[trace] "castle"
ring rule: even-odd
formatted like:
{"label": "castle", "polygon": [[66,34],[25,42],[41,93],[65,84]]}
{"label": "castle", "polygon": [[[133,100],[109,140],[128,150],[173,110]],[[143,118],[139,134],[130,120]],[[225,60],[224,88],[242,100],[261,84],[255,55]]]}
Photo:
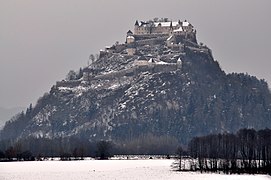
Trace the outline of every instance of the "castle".
{"label": "castle", "polygon": [[[157,19],[146,21],[146,22],[140,20],[140,24],[136,19],[134,26],[134,33],[130,29],[126,35],[126,43],[117,43],[112,46],[107,46],[104,50],[100,50],[100,58],[106,58],[111,57],[115,55],[124,57],[128,58],[138,57],[134,62],[132,67],[115,72],[106,73],[100,74],[95,73],[91,67],[89,66],[83,70],[83,82],[93,83],[100,80],[111,80],[117,78],[124,77],[128,77],[139,74],[146,71],[151,72],[169,72],[179,70],[182,68],[182,61],[180,57],[180,53],[184,53],[184,45],[186,41],[193,44],[197,44],[196,35],[196,31],[191,23],[187,21],[171,21],[166,18],[159,19],[155,18]],[[179,59],[174,62],[167,63],[160,60],[159,57],[145,57],[142,53],[142,48],[150,47],[152,45],[157,45],[166,46],[170,51],[179,53],[178,58]],[[57,87],[64,86],[69,86],[73,87],[81,83],[80,79],[75,81],[65,81],[57,82]],[[169,55],[164,54],[164,57],[171,56],[169,52]]]}
{"label": "castle", "polygon": [[196,31],[191,23],[190,24],[187,20],[183,21],[177,20],[179,21],[171,21],[167,18],[162,18],[160,19],[156,18],[145,22],[140,20],[140,24],[137,19],[134,25],[134,33],[130,29],[126,35],[126,40],[124,44],[118,43],[112,46],[107,46],[104,50],[100,50],[100,57],[106,56],[107,54],[118,53],[122,52],[124,49],[126,52],[126,54],[131,56],[137,54],[137,46],[151,45],[158,44],[162,44],[166,43],[167,47],[173,49],[177,50],[181,50],[184,41],[188,40],[189,41],[197,44],[196,35]]}
{"label": "castle", "polygon": [[175,21],[170,21],[166,18],[164,18],[160,20],[156,19],[152,20],[146,22],[140,21],[140,24],[137,20],[135,23],[134,30],[134,34],[137,35],[156,34],[180,34],[184,32],[193,32],[193,26],[186,20],[183,22],[179,21],[181,20],[174,22]]}
{"label": "castle", "polygon": [[197,43],[196,38],[196,31],[191,23],[190,24],[187,20],[183,21],[177,20],[179,21],[171,21],[167,18],[160,19],[156,18],[154,20],[150,20],[145,22],[140,20],[140,24],[137,19],[134,26],[134,33],[130,29],[127,33],[126,38],[127,54],[132,55],[136,54],[136,50],[135,46],[138,45],[153,44],[157,44],[166,42],[166,44],[169,48],[178,50],[182,48],[183,41],[188,40],[192,42]]}

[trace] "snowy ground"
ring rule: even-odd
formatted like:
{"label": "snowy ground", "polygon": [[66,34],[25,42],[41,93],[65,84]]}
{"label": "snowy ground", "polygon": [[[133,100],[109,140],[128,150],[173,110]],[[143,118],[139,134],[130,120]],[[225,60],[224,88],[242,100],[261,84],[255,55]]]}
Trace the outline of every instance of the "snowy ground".
{"label": "snowy ground", "polygon": [[106,179],[126,179],[139,180],[144,179],[148,180],[153,179],[157,179],[161,180],[166,179],[199,180],[197,179],[210,180],[211,179],[218,180],[250,180],[271,179],[271,177],[266,175],[231,175],[209,174],[204,174],[188,172],[178,172],[172,171],[171,166],[174,160],[103,160],[86,160],[84,161],[44,161],[36,162],[38,161],[30,162],[0,162],[0,179],[3,180],[61,180],[73,180]]}

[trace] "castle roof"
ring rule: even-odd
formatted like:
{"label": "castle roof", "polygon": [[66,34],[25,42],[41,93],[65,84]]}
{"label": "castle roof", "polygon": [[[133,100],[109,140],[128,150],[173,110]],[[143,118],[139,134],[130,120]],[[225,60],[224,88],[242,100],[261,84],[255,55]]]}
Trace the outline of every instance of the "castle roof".
{"label": "castle roof", "polygon": [[152,58],[147,62],[151,63],[155,63],[155,60]]}
{"label": "castle roof", "polygon": [[182,22],[180,20],[178,21],[172,21],[156,22],[147,22],[141,21],[139,24],[137,20],[135,24],[135,25],[140,26],[146,26],[151,23],[154,23],[152,24],[156,27],[160,26],[163,27],[171,27],[171,23],[173,27],[175,27],[179,25],[180,25],[184,26],[182,27],[193,26],[186,20]]}
{"label": "castle roof", "polygon": [[134,33],[130,30],[126,33],[128,34],[132,34]]}
{"label": "castle roof", "polygon": [[160,25],[163,27],[170,27],[171,23],[172,23],[172,26],[176,26],[180,23],[179,22],[154,22],[155,27],[159,26]]}
{"label": "castle roof", "polygon": [[132,36],[128,36],[127,39],[136,39]]}
{"label": "castle roof", "polygon": [[179,57],[177,61],[178,63],[182,63],[182,61],[180,57]]}
{"label": "castle roof", "polygon": [[187,26],[192,25],[190,23],[185,20],[186,21],[182,22],[182,26]]}
{"label": "castle roof", "polygon": [[173,31],[175,32],[178,32],[183,31],[183,28],[181,26],[177,29]]}

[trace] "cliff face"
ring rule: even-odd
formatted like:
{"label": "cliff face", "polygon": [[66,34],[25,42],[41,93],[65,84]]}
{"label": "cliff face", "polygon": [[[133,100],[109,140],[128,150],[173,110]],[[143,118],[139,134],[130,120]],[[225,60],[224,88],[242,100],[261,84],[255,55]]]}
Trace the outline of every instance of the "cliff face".
{"label": "cliff face", "polygon": [[87,138],[91,140],[108,139],[120,142],[133,139],[146,134],[152,134],[156,136],[168,136],[176,138],[182,143],[187,143],[189,139],[195,136],[221,132],[234,132],[241,128],[250,128],[261,129],[266,127],[271,128],[271,96],[266,82],[244,74],[225,74],[220,68],[218,62],[214,61],[210,50],[206,47],[200,46],[195,43],[183,40],[182,46],[177,49],[167,47],[165,43],[136,46],[137,54],[132,56],[125,55],[124,51],[117,53],[109,53],[96,61],[83,70],[87,74],[79,75],[74,81],[65,81],[52,87],[51,91],[38,100],[37,105],[6,124],[1,133],[1,139],[15,139],[26,138],[30,136],[51,138],[64,137],[77,137]]}

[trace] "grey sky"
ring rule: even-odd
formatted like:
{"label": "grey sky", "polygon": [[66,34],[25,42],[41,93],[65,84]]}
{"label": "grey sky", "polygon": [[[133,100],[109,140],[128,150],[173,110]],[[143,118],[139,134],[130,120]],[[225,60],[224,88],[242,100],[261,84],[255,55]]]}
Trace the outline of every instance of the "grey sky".
{"label": "grey sky", "polygon": [[265,79],[271,84],[271,74],[269,73],[271,45],[271,21],[270,0],[186,0],[137,0],[132,1],[127,0],[5,0],[0,0],[0,106],[5,107],[27,106],[31,103],[35,103],[38,98],[50,90],[51,86],[57,81],[63,79],[70,69],[77,70],[87,64],[89,54],[98,53],[100,49],[117,41],[124,42],[125,34],[128,30],[133,28],[135,20],[147,20],[156,17],[168,17],[174,20],[188,20],[194,25],[198,33],[198,41],[202,42],[212,49],[214,57],[226,72],[247,72],[252,75]]}

